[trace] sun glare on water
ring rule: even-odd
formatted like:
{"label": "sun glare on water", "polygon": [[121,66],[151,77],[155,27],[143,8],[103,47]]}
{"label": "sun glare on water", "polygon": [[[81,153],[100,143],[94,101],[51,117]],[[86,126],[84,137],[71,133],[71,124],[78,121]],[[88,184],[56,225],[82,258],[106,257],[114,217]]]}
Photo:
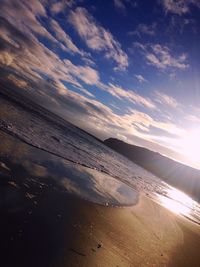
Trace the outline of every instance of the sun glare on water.
{"label": "sun glare on water", "polygon": [[188,196],[182,192],[174,188],[167,189],[166,196],[159,196],[162,205],[163,205],[170,210],[177,214],[181,214],[187,216],[190,214],[193,207],[193,200]]}
{"label": "sun glare on water", "polygon": [[187,195],[179,190],[169,186],[169,188],[165,191],[165,195],[157,195],[158,197],[159,203],[168,209],[177,214],[183,215],[184,216],[198,223],[200,223],[200,205],[195,201]]}

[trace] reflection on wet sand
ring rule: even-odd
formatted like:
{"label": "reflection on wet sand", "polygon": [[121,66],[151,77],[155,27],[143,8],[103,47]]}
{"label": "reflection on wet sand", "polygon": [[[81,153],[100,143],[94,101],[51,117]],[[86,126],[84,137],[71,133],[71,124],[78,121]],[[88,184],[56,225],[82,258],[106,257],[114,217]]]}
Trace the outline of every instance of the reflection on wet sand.
{"label": "reflection on wet sand", "polygon": [[0,152],[1,160],[1,170],[9,170],[11,181],[7,180],[10,182],[15,182],[17,186],[25,188],[24,184],[29,186],[29,194],[32,194],[32,188],[29,184],[34,182],[35,183],[43,184],[49,186],[47,182],[47,178],[52,180],[59,188],[68,193],[71,193],[80,197],[100,204],[109,205],[129,205],[137,203],[138,195],[136,191],[125,184],[101,172],[78,165],[56,157],[25,144],[3,133],[0,133],[0,137],[4,145]]}

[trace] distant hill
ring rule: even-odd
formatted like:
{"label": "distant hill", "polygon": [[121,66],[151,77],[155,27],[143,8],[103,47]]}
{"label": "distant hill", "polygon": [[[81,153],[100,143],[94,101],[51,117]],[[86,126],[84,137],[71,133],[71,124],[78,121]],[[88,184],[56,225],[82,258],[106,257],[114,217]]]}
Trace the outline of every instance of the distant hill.
{"label": "distant hill", "polygon": [[113,138],[108,139],[103,142],[109,147],[128,158],[130,160],[149,171],[163,180],[188,194],[200,202],[200,171],[198,170],[180,163],[161,155],[161,154],[157,153],[145,148],[129,144],[117,139]]}

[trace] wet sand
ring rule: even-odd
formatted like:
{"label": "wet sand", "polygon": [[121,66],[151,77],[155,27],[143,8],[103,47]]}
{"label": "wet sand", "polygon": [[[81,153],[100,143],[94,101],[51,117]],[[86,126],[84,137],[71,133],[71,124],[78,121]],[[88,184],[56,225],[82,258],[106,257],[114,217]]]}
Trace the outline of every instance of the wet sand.
{"label": "wet sand", "polygon": [[142,196],[137,206],[121,208],[105,207],[97,204],[93,204],[58,191],[53,187],[43,191],[34,201],[24,201],[15,195],[17,189],[13,186],[12,192],[13,202],[11,200],[7,201],[8,205],[3,212],[1,208],[0,235],[1,266],[44,266],[54,266],[58,267],[71,266],[85,266],[89,267],[100,266],[111,266],[115,267],[130,266],[185,266],[196,267],[200,266],[200,227],[186,219],[180,217],[173,214],[164,208]]}
{"label": "wet sand", "polygon": [[[67,169],[65,162],[58,162],[52,157],[44,152],[39,153],[35,150],[22,143],[19,143],[14,139],[1,134],[0,155],[0,266],[7,267],[28,267],[98,267],[116,267],[153,266],[200,267],[200,226],[184,218],[174,214],[140,194],[137,204],[129,207],[114,207],[91,203],[69,193],[71,184],[68,183],[69,188],[64,187],[60,181]],[[94,197],[102,194],[95,183],[90,183],[85,188],[85,180],[77,186],[85,190],[88,196],[95,193]],[[115,194],[108,197],[111,202]],[[120,191],[122,187],[116,187],[116,191]],[[55,179],[56,172],[60,176]],[[68,176],[75,174],[73,173],[68,172]],[[107,199],[107,193],[104,198]]]}

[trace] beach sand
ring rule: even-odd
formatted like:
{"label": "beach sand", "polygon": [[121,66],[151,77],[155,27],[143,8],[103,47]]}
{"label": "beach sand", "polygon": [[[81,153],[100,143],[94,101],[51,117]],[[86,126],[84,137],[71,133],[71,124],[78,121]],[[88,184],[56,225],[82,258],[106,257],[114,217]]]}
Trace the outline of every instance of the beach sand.
{"label": "beach sand", "polygon": [[0,236],[1,262],[1,266],[21,266],[38,266],[36,267],[44,266],[68,267],[78,266],[93,267],[100,266],[104,267],[151,266],[175,266],[196,267],[200,266],[200,226],[189,221],[174,214],[143,196],[136,206],[120,208],[107,207],[91,203],[71,196],[65,193],[60,193],[53,189],[44,190],[42,194],[29,204],[21,202],[17,204],[16,202],[5,209],[3,215],[1,208]]}
{"label": "beach sand", "polygon": [[[22,143],[17,143],[16,139],[5,137],[2,133],[0,147],[0,251],[0,267],[75,267],[126,267],[151,266],[162,267],[167,266],[172,267],[200,267],[200,226],[183,217],[174,214],[145,196],[140,194],[137,204],[127,207],[114,207],[92,203],[70,194],[59,182],[62,178],[64,165],[54,164],[53,158],[44,152],[35,150]],[[92,183],[92,187],[87,189],[88,194],[94,193],[91,188],[96,188],[96,184]],[[61,175],[54,179],[57,172]]]}

